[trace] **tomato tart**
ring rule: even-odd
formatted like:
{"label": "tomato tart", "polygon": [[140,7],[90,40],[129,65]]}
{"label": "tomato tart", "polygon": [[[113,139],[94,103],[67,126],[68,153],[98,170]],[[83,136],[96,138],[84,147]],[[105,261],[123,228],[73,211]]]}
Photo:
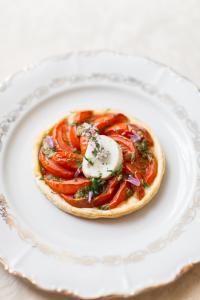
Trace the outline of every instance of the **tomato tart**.
{"label": "tomato tart", "polygon": [[142,122],[132,117],[129,117],[121,113],[108,111],[100,112],[89,110],[72,112],[62,119],[51,128],[41,133],[36,142],[34,150],[35,174],[36,182],[40,189],[54,205],[66,212],[84,218],[112,218],[119,217],[140,209],[146,205],[154,196],[158,192],[165,170],[165,160],[163,152],[157,139],[151,130]]}

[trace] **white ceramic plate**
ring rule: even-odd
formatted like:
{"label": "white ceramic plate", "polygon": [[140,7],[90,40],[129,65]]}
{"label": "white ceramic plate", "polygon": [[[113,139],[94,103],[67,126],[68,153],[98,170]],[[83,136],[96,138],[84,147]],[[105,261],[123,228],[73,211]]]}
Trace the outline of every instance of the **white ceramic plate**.
{"label": "white ceramic plate", "polygon": [[[11,272],[28,279],[40,288],[74,295],[84,298],[96,298],[111,295],[129,296],[151,287],[155,287],[173,280],[191,265],[200,260],[200,224],[199,220],[200,194],[200,94],[195,86],[166,67],[144,58],[127,56],[109,52],[108,51],[73,53],[47,59],[38,64],[21,71],[2,83],[0,87],[0,102],[1,112],[0,135],[1,148],[0,159],[0,215],[0,254],[2,263]],[[159,193],[151,203],[140,211],[119,219],[107,220],[85,220],[66,214],[55,207],[44,197],[35,184],[33,174],[32,148],[36,137],[40,131],[50,126],[70,110],[111,108],[134,116],[142,120],[150,126],[158,137],[166,155],[167,167],[163,183]]]}

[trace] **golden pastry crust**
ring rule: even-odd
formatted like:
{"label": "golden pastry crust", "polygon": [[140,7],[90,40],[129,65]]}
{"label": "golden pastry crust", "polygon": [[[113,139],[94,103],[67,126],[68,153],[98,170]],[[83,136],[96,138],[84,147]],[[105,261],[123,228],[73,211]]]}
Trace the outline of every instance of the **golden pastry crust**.
{"label": "golden pastry crust", "polygon": [[38,137],[35,144],[34,149],[34,173],[37,185],[45,196],[56,206],[60,209],[66,212],[79,217],[91,219],[104,218],[115,218],[123,216],[131,213],[140,209],[150,202],[158,191],[165,171],[165,159],[164,154],[160,145],[157,139],[151,130],[142,122],[133,117],[129,117],[131,123],[138,125],[148,130],[154,142],[153,152],[157,160],[158,164],[158,168],[157,175],[150,187],[145,189],[146,192],[144,197],[140,201],[133,196],[116,207],[116,208],[108,210],[101,210],[97,208],[78,208],[73,206],[69,204],[58,194],[51,189],[41,178],[42,175],[40,169],[40,165],[38,157],[39,150],[44,136],[46,136],[51,130],[51,128],[42,132]]}

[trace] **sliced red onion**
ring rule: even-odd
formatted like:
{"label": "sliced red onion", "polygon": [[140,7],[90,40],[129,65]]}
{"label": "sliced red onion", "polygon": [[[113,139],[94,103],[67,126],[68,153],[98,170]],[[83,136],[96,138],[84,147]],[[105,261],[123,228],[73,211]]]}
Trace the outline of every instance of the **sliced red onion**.
{"label": "sliced red onion", "polygon": [[133,142],[137,142],[141,140],[141,136],[136,133],[132,134],[130,136]]}
{"label": "sliced red onion", "polygon": [[75,173],[74,176],[74,177],[78,177],[81,172],[81,170],[82,169],[78,168]]}
{"label": "sliced red onion", "polygon": [[53,138],[50,136],[46,136],[45,141],[48,145],[49,147],[53,149],[55,146]]}
{"label": "sliced red onion", "polygon": [[131,175],[129,175],[127,181],[134,185],[135,186],[140,186],[140,180],[139,179],[134,177]]}
{"label": "sliced red onion", "polygon": [[90,204],[93,196],[93,191],[89,191],[88,196],[88,201]]}

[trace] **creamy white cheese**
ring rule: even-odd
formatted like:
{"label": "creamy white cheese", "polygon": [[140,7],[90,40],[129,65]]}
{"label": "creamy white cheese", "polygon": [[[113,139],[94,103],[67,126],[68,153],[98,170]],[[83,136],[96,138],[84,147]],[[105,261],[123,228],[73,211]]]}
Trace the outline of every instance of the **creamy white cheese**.
{"label": "creamy white cheese", "polygon": [[103,135],[96,135],[90,139],[83,161],[82,168],[83,172],[86,177],[93,177],[97,178],[98,177],[106,178],[110,177],[112,173],[118,170],[122,164],[122,152],[120,146],[111,138],[107,136]]}

